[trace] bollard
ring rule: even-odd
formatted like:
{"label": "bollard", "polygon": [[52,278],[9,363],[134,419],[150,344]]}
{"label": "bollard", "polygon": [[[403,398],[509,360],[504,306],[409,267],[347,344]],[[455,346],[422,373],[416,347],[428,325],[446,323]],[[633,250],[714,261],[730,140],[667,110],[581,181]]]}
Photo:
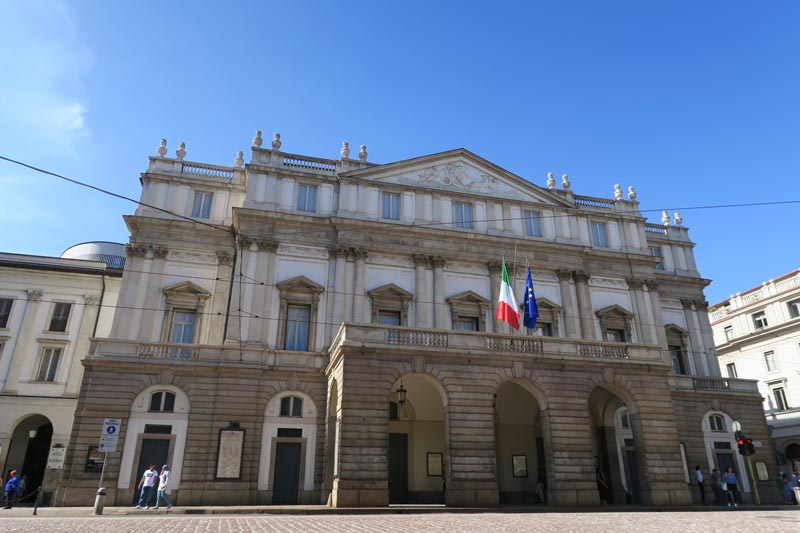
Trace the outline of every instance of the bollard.
{"label": "bollard", "polygon": [[36,492],[36,498],[35,496],[33,514],[35,517],[37,514],[38,507],[40,504],[42,496],[42,488],[40,485]]}
{"label": "bollard", "polygon": [[106,487],[100,487],[96,494],[96,498],[94,508],[94,515],[102,515],[103,513],[105,497],[106,497]]}

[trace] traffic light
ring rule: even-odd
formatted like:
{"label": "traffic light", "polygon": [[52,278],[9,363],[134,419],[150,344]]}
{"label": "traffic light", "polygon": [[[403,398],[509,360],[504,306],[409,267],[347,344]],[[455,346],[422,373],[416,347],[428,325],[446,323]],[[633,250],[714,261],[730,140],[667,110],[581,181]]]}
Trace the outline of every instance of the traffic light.
{"label": "traffic light", "polygon": [[737,437],[737,444],[739,452],[742,456],[747,455],[747,450],[746,443],[744,438],[740,436],[741,437]]}
{"label": "traffic light", "polygon": [[754,455],[755,451],[755,450],[752,439],[748,438],[747,438],[745,443],[746,445],[747,454],[745,455]]}

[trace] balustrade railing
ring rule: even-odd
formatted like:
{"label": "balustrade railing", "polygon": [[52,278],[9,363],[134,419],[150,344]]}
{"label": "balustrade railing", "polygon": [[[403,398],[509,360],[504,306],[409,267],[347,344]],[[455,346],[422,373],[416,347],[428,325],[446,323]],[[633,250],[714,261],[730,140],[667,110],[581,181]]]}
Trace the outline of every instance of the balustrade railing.
{"label": "balustrade railing", "polygon": [[776,288],[778,292],[782,292],[796,287],[800,284],[800,277],[794,275],[794,277],[781,281],[776,284]]}
{"label": "balustrade railing", "polygon": [[493,351],[501,351],[523,353],[542,353],[543,349],[542,340],[533,338],[520,338],[498,337],[490,336],[486,338],[486,348]]}
{"label": "balustrade railing", "polygon": [[447,334],[417,330],[400,330],[390,329],[386,331],[386,342],[390,344],[436,347],[447,347],[448,343]]}
{"label": "balustrade railing", "polygon": [[283,165],[292,168],[299,168],[307,170],[321,171],[328,173],[336,173],[336,164],[328,160],[306,157],[295,155],[284,155],[283,160]]}
{"label": "balustrade railing", "polygon": [[764,296],[762,290],[752,293],[744,295],[742,298],[743,305],[748,305],[757,301],[761,300]]}
{"label": "balustrade railing", "polygon": [[622,345],[613,345],[586,343],[579,343],[578,346],[579,355],[586,357],[593,357],[613,359],[629,359],[630,357],[628,346]]}
{"label": "balustrade railing", "polygon": [[730,384],[728,380],[723,378],[705,377],[693,377],[693,385],[695,389],[712,390],[726,390],[730,389]]}
{"label": "balustrade railing", "polygon": [[585,207],[589,207],[603,209],[613,209],[616,201],[607,199],[591,197],[581,196],[576,195],[574,198],[575,203],[580,206]]}
{"label": "balustrade railing", "polygon": [[198,164],[193,164],[183,163],[181,169],[182,173],[187,174],[214,178],[224,180],[232,180],[234,176],[234,171],[228,168],[210,165]]}
{"label": "balustrade railing", "polygon": [[644,228],[646,233],[651,233],[663,235],[667,236],[667,230],[665,226],[651,223],[646,223]]}
{"label": "balustrade railing", "polygon": [[137,355],[142,358],[182,360],[197,360],[199,352],[196,346],[181,344],[162,344],[139,344],[137,350]]}

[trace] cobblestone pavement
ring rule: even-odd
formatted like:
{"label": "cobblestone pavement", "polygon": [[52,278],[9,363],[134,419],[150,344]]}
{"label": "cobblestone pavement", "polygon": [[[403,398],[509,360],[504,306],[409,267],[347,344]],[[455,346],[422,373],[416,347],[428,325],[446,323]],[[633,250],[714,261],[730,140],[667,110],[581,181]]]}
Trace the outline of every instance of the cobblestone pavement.
{"label": "cobblestone pavement", "polygon": [[175,532],[231,533],[236,532],[286,532],[309,533],[361,532],[402,533],[421,531],[457,533],[487,532],[496,533],[535,531],[548,531],[570,533],[625,532],[712,532],[729,533],[736,530],[748,530],[758,532],[797,532],[800,528],[800,510],[762,511],[742,511],[711,512],[644,512],[560,513],[402,514],[295,516],[270,515],[244,516],[193,516],[189,515],[143,514],[131,516],[73,517],[0,516],[0,531],[73,532],[89,531],[122,533]]}

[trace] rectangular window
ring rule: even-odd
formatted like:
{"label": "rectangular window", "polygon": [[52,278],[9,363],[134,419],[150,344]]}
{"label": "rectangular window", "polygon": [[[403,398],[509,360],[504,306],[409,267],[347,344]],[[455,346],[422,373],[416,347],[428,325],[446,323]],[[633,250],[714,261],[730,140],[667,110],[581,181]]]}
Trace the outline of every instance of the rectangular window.
{"label": "rectangular window", "polygon": [[53,313],[48,330],[52,332],[66,332],[67,325],[72,303],[55,303]]}
{"label": "rectangular window", "polygon": [[736,368],[735,363],[729,363],[726,365],[728,376],[731,378],[737,378],[738,376]]}
{"label": "rectangular window", "polygon": [[774,351],[769,351],[764,353],[764,358],[768,372],[775,372],[779,370],[779,365],[776,357]]}
{"label": "rectangular window", "polygon": [[788,409],[788,403],[785,395],[785,391],[783,387],[776,387],[772,389],[775,404],[774,409],[778,411],[784,411]]}
{"label": "rectangular window", "polygon": [[62,352],[61,348],[48,347],[43,349],[36,374],[36,381],[45,382],[54,382],[56,375],[60,358]]}
{"label": "rectangular window", "polygon": [[539,212],[535,211],[525,211],[525,219],[526,235],[529,236],[542,237],[541,224],[541,217]]}
{"label": "rectangular window", "polygon": [[454,329],[462,331],[478,331],[478,321],[477,317],[457,317],[454,321]]}
{"label": "rectangular window", "polygon": [[455,202],[456,226],[458,227],[468,229],[473,229],[473,207],[471,203]]}
{"label": "rectangular window", "polygon": [[724,328],[724,332],[727,343],[728,342],[732,341],[734,337],[733,326],[727,326]]}
{"label": "rectangular window", "polygon": [[661,246],[655,246],[650,248],[650,252],[652,257],[656,258],[655,269],[660,270],[664,270],[663,256]]}
{"label": "rectangular window", "polygon": [[396,193],[383,193],[383,219],[400,220],[400,194]]}
{"label": "rectangular window", "polygon": [[287,318],[284,349],[295,351],[308,351],[308,340],[310,316],[310,310],[309,306],[292,306],[290,305],[287,310]]}
{"label": "rectangular window", "polygon": [[761,311],[756,313],[752,315],[753,322],[756,329],[763,329],[768,327],[768,324],[765,312]]}
{"label": "rectangular window", "polygon": [[607,226],[605,223],[597,222],[591,222],[592,236],[592,241],[594,246],[601,247],[608,247],[607,230]]}
{"label": "rectangular window", "polygon": [[316,212],[316,206],[317,186],[313,185],[301,184],[299,187],[297,209],[301,211],[312,212]]}
{"label": "rectangular window", "polygon": [[194,336],[196,321],[196,313],[191,311],[174,311],[170,339],[170,343],[183,344],[192,344],[194,341]]}
{"label": "rectangular window", "polygon": [[198,218],[209,219],[210,217],[213,193],[199,192],[195,192],[193,207],[192,212],[192,217]]}
{"label": "rectangular window", "polygon": [[13,299],[2,298],[0,301],[0,328],[6,328],[9,320],[11,310],[13,303]]}
{"label": "rectangular window", "polygon": [[668,348],[671,355],[672,365],[673,372],[677,374],[686,374],[686,372],[682,350],[681,346],[670,345]]}
{"label": "rectangular window", "polygon": [[[791,318],[795,318],[800,317],[800,299],[796,299],[787,303],[788,308],[789,312]],[[2,324],[2,310],[0,307],[0,324]]]}
{"label": "rectangular window", "polygon": [[388,325],[400,326],[401,322],[401,313],[398,311],[378,311],[378,323]]}
{"label": "rectangular window", "polygon": [[626,342],[626,338],[625,331],[621,329],[607,329],[605,332],[605,340],[612,342]]}
{"label": "rectangular window", "polygon": [[535,335],[551,337],[553,336],[553,329],[551,323],[543,322],[537,322],[532,330]]}

